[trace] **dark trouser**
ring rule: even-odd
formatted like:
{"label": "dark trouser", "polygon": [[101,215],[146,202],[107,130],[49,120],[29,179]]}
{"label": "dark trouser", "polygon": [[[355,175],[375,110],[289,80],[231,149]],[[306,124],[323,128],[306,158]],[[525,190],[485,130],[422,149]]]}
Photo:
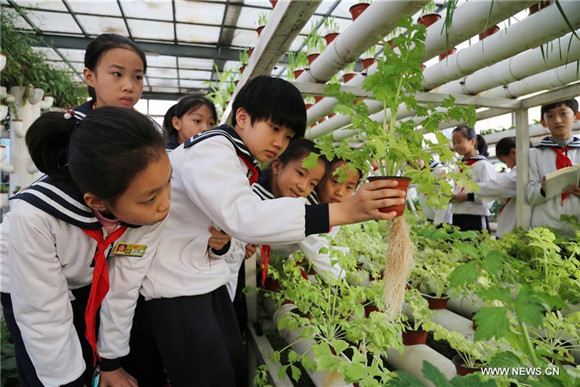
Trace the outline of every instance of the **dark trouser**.
{"label": "dark trouser", "polygon": [[[22,338],[21,333],[14,316],[10,294],[5,293],[1,293],[1,300],[3,308],[4,317],[9,331],[14,344],[18,375],[20,384],[25,387],[34,386],[44,386],[38,378],[33,364],[27,352]],[[86,367],[85,371],[81,377],[75,381],[71,382],[66,386],[90,386],[94,370],[93,365],[93,360],[92,349],[85,337],[85,326],[84,316],[89,294],[90,286],[71,291],[76,299],[71,304],[73,315],[73,324],[79,338]],[[99,325],[97,320],[97,329]]]}
{"label": "dark trouser", "polygon": [[452,224],[459,227],[463,231],[467,231],[471,230],[482,231],[485,229],[490,230],[488,218],[487,216],[476,215],[458,214],[452,214]]}
{"label": "dark trouser", "polygon": [[246,355],[230,298],[226,287],[223,286],[207,294],[172,298],[153,299],[145,303],[152,330],[170,381],[173,387],[188,386],[222,386],[226,387],[246,386],[248,382],[248,368]]}
{"label": "dark trouser", "polygon": [[165,374],[163,365],[151,328],[150,322],[147,316],[144,297],[140,296],[137,303],[131,331],[130,344],[130,353],[125,357],[121,359],[121,365],[123,369],[136,378],[140,387],[155,387],[164,386],[166,382]]}
{"label": "dark trouser", "polygon": [[238,279],[237,286],[233,302],[233,306],[240,331],[244,338],[247,327],[248,317],[246,298],[245,293],[242,291],[246,285],[245,284],[245,261],[243,261],[238,274]]}

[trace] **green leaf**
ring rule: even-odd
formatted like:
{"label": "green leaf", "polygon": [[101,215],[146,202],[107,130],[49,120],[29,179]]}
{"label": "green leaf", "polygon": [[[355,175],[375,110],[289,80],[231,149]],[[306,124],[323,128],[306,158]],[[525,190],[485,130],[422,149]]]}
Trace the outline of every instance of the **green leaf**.
{"label": "green leaf", "polygon": [[490,367],[497,367],[516,368],[524,366],[524,364],[519,357],[509,350],[504,352],[500,352],[493,355],[489,362],[487,366]]}
{"label": "green leaf", "polygon": [[518,294],[514,303],[514,308],[517,318],[522,322],[538,327],[542,325],[543,319],[543,313],[544,309],[540,303],[540,301],[535,295],[525,288],[523,288]]}
{"label": "green leaf", "polygon": [[455,387],[462,387],[466,386],[473,387],[493,387],[497,386],[496,380],[483,380],[480,373],[473,373],[473,374],[462,376],[456,376],[451,380],[451,384]]}
{"label": "green leaf", "polygon": [[300,379],[301,373],[300,369],[297,367],[293,365],[290,366],[290,367],[292,379],[295,381],[297,381]]}
{"label": "green leaf", "polygon": [[288,365],[281,365],[281,366],[278,373],[278,377],[281,379],[285,379],[287,376],[286,371],[288,367]]}
{"label": "green leaf", "polygon": [[500,338],[505,335],[506,332],[509,332],[509,322],[507,315],[508,307],[483,307],[475,314],[474,318],[477,324],[477,329],[475,333],[475,340],[490,339],[494,337]]}
{"label": "green leaf", "polygon": [[400,387],[424,387],[424,385],[419,379],[412,375],[406,372],[402,371],[396,371],[397,378],[389,382],[389,386]]}
{"label": "green leaf", "polygon": [[318,153],[312,152],[307,156],[307,157],[303,159],[302,166],[307,169],[314,168],[318,166],[318,160],[320,156]]}
{"label": "green leaf", "polygon": [[462,286],[466,284],[475,282],[478,277],[478,273],[477,266],[475,261],[472,261],[459,266],[458,266],[451,272],[450,277],[450,287],[458,287]]}
{"label": "green leaf", "polygon": [[483,289],[476,292],[478,296],[486,300],[497,300],[502,301],[506,303],[511,303],[510,290],[506,288],[502,288],[495,286],[497,287],[492,287],[487,289]]}
{"label": "green leaf", "polygon": [[423,364],[423,375],[429,380],[434,383],[435,386],[440,387],[452,387],[452,385],[441,372],[434,366],[430,363],[424,359]]}
{"label": "green leaf", "polygon": [[483,268],[489,273],[495,276],[499,276],[502,271],[503,263],[508,259],[503,253],[494,250],[488,253],[485,257],[482,262]]}

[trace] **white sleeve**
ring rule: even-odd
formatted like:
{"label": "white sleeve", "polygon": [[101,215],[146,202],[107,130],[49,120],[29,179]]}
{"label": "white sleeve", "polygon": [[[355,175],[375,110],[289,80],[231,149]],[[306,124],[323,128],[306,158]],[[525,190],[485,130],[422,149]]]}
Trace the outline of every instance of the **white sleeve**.
{"label": "white sleeve", "polygon": [[80,377],[85,369],[80,343],[73,322],[73,314],[69,296],[68,285],[56,252],[54,232],[47,220],[42,215],[28,216],[21,212],[13,211],[10,220],[10,247],[9,258],[11,289],[11,296],[13,303],[14,314],[29,356],[35,368],[38,377],[44,385],[57,386],[69,383]]}
{"label": "white sleeve", "polygon": [[192,152],[183,166],[181,177],[185,188],[191,200],[216,224],[233,237],[248,243],[260,244],[265,243],[287,243],[300,241],[305,238],[305,222],[306,206],[302,200],[291,198],[282,198],[263,201],[253,192],[232,146],[227,139],[218,136],[204,141],[212,144],[200,144],[187,151]]}
{"label": "white sleeve", "polygon": [[480,188],[480,192],[476,196],[499,198],[509,198],[517,196],[516,195],[517,174],[513,171],[509,173],[504,173],[500,174],[495,178],[479,184]]}
{"label": "white sleeve", "polygon": [[[484,183],[496,177],[496,173],[495,166],[491,163],[487,161],[483,161],[476,164],[478,168],[477,177],[477,183],[479,184]],[[481,197],[476,194],[474,198],[474,203],[482,204]]]}
{"label": "white sleeve", "polygon": [[[122,236],[119,241],[147,246],[143,257],[112,255],[108,260],[108,265],[110,289],[101,305],[100,314],[100,323],[98,345],[98,350],[101,357],[110,360],[117,359],[128,354],[130,334],[136,305],[141,285],[158,247],[165,222],[161,222],[151,226],[143,226],[142,230],[135,231],[143,235],[137,239],[131,239],[130,233],[126,239]],[[129,229],[126,233],[136,232]]]}
{"label": "white sleeve", "polygon": [[541,154],[542,152],[537,149],[530,149],[529,154],[529,180],[528,184],[526,188],[526,198],[531,205],[535,205],[544,203],[548,200],[545,196],[541,194],[541,184],[543,176],[540,175],[539,170],[540,170]]}
{"label": "white sleeve", "polygon": [[[327,280],[329,273],[336,278],[343,278],[346,274],[344,270],[339,266],[337,262],[332,262],[331,253],[330,241],[329,237],[324,236],[320,234],[313,234],[315,235],[310,235],[298,244],[305,256],[312,264],[317,273],[325,280]],[[321,248],[325,248],[326,252],[320,252]]]}

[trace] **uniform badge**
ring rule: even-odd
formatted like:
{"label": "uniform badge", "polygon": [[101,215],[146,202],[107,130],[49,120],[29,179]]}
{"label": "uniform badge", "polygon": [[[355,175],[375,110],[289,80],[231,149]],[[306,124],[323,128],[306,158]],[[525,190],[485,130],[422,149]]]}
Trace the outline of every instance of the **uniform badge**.
{"label": "uniform badge", "polygon": [[147,247],[146,245],[136,244],[124,243],[120,242],[115,245],[112,253],[116,255],[127,256],[142,257],[145,253]]}

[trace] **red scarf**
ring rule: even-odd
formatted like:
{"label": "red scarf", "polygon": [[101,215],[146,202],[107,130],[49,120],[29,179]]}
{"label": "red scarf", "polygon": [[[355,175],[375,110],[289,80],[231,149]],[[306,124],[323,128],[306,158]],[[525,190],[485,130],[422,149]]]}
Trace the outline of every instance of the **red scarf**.
{"label": "red scarf", "polygon": [[247,159],[240,151],[236,149],[237,154],[248,168],[250,170],[249,181],[250,186],[254,184],[258,179],[259,175],[259,171],[255,164],[248,160]]}
{"label": "red scarf", "polygon": [[[556,154],[556,169],[558,170],[567,167],[571,167],[572,163],[569,157],[565,153],[563,153],[572,148],[568,147],[560,148],[554,147],[550,147]],[[571,193],[566,192],[561,194],[561,206],[563,206],[564,201],[566,197]]]}
{"label": "red scarf", "polygon": [[82,229],[83,232],[93,239],[97,241],[97,250],[94,256],[94,260],[95,264],[90,292],[85,313],[86,330],[85,335],[92,348],[94,356],[93,366],[100,357],[97,350],[96,337],[96,315],[102,301],[108,292],[110,286],[109,277],[105,252],[109,246],[122,236],[128,226],[122,225],[114,231],[105,239],[101,230],[99,229],[94,230]]}

